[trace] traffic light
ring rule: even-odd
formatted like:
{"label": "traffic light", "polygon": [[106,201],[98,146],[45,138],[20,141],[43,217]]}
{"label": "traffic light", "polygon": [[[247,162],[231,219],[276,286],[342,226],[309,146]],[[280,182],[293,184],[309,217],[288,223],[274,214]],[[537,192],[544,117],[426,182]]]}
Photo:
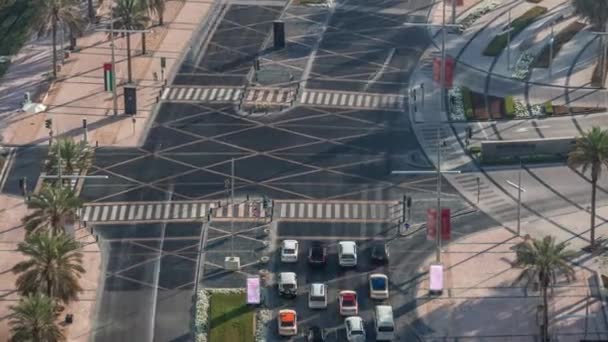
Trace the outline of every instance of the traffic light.
{"label": "traffic light", "polygon": [[467,127],[466,130],[467,137],[468,139],[472,139],[473,134],[472,129],[471,127]]}
{"label": "traffic light", "polygon": [[264,209],[268,208],[268,200],[265,196],[264,198],[263,196],[262,205]]}
{"label": "traffic light", "polygon": [[274,21],[273,24],[273,28],[274,48],[276,49],[280,49],[285,47],[285,35],[284,22],[280,21]]}
{"label": "traffic light", "polygon": [[52,128],[52,119],[48,118],[50,119],[46,119],[45,122],[45,128],[50,129]]}
{"label": "traffic light", "polygon": [[407,208],[411,208],[412,204],[412,197],[409,197],[408,195],[407,199],[406,204],[407,202]]}

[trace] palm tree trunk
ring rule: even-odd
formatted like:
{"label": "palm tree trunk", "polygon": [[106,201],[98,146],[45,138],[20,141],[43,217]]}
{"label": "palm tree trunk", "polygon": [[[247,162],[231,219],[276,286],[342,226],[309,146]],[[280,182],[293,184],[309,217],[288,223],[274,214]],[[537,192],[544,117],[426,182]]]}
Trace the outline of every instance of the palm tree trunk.
{"label": "palm tree trunk", "polygon": [[130,37],[130,33],[127,32],[126,36],[127,42],[127,49],[128,77],[128,83],[132,83],[132,74],[131,55],[131,50]]}
{"label": "palm tree trunk", "polygon": [[542,333],[543,335],[542,342],[546,342],[549,341],[548,325],[549,321],[548,316],[548,300],[547,296],[548,290],[546,283],[548,282],[544,281],[543,282],[543,328],[542,326],[543,331]]}
{"label": "palm tree trunk", "polygon": [[49,298],[53,298],[52,284],[52,280],[47,276],[46,283],[47,281],[47,295]]}
{"label": "palm tree trunk", "polygon": [[142,40],[142,55],[145,55],[146,53],[146,36],[145,32],[142,32],[141,38]]}
{"label": "palm tree trunk", "polygon": [[592,248],[595,244],[595,222],[596,202],[596,198],[597,178],[593,176],[592,182],[591,207],[590,238]]}
{"label": "palm tree trunk", "polygon": [[93,0],[88,0],[88,15],[90,20],[94,19],[95,15],[94,9],[93,6]]}
{"label": "palm tree trunk", "polygon": [[52,68],[53,68],[52,72],[53,78],[57,78],[57,52],[56,48],[57,30],[57,22],[54,18],[52,24]]}

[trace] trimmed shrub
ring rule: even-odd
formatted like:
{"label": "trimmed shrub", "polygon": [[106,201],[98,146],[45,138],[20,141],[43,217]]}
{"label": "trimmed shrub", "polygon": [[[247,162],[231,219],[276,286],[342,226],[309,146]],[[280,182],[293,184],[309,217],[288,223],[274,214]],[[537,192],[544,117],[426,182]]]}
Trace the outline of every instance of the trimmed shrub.
{"label": "trimmed shrub", "polygon": [[472,97],[470,89],[466,87],[461,87],[462,98],[463,104],[464,113],[467,120],[469,120],[473,119],[473,112]]}
{"label": "trimmed shrub", "polygon": [[[564,44],[565,44],[569,41],[579,32],[586,26],[586,24],[576,21],[567,26],[559,32],[554,36],[553,53],[553,59],[558,53]],[[532,65],[533,68],[548,68],[550,61],[550,44],[546,44],[541,51],[541,53],[537,55]]]}
{"label": "trimmed shrub", "polygon": [[[522,31],[539,17],[547,12],[547,7],[535,6],[511,22],[512,29],[511,33],[511,41]],[[503,51],[507,44],[508,33],[503,33],[494,37],[494,38],[483,51],[483,55],[488,56],[498,56]]]}
{"label": "trimmed shrub", "polygon": [[515,104],[514,100],[512,96],[508,96],[506,97],[505,98],[504,104],[505,110],[505,114],[508,116],[514,115],[515,113]]}
{"label": "trimmed shrub", "polygon": [[544,113],[548,116],[552,116],[554,111],[553,110],[553,106],[551,101],[548,101],[544,103]]}

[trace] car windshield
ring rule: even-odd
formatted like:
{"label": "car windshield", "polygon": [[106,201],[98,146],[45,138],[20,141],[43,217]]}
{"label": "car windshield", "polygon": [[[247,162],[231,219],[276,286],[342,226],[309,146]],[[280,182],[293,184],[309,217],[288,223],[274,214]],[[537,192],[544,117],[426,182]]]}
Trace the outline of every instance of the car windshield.
{"label": "car windshield", "polygon": [[354,255],[350,254],[343,254],[342,257],[344,259],[354,259]]}
{"label": "car windshield", "polygon": [[323,296],[311,296],[310,299],[312,301],[323,301],[321,302],[325,301],[325,297]]}
{"label": "car windshield", "polygon": [[295,252],[295,250],[294,249],[286,248],[282,251],[284,251],[284,254],[294,254]]}
{"label": "car windshield", "polygon": [[323,251],[322,247],[312,247],[311,250],[311,257],[318,258],[322,257],[323,253]]}
{"label": "car windshield", "polygon": [[393,327],[389,326],[380,326],[379,328],[378,326],[378,331],[383,332],[392,332],[394,330]]}
{"label": "car windshield", "polygon": [[351,330],[351,335],[363,335],[363,331],[359,330],[353,330],[352,332]]}
{"label": "car windshield", "polygon": [[384,247],[380,246],[375,246],[372,252],[374,256],[378,256],[379,257],[384,256]]}
{"label": "car windshield", "polygon": [[282,320],[281,322],[281,326],[284,327],[289,327],[293,326],[293,321]]}
{"label": "car windshield", "polygon": [[386,289],[386,279],[382,277],[373,277],[371,281],[372,287],[373,289],[378,290],[382,290]]}
{"label": "car windshield", "polygon": [[293,289],[295,287],[294,284],[283,284],[283,288],[287,290]]}

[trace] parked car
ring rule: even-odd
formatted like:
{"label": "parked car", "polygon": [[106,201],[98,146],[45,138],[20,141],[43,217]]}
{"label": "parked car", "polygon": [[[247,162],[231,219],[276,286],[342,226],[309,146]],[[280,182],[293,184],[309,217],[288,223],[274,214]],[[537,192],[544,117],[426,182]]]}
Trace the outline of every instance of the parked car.
{"label": "parked car", "polygon": [[358,314],[357,292],[348,290],[344,290],[339,292],[339,311],[341,315],[346,316],[350,316]]}
{"label": "parked car", "polygon": [[325,265],[327,260],[327,248],[322,242],[318,241],[313,241],[309,249],[308,254],[308,263],[314,266]]}
{"label": "parked car", "polygon": [[322,283],[311,283],[309,290],[309,295],[308,302],[309,308],[314,309],[323,309],[327,307],[327,285]]}
{"label": "parked car", "polygon": [[338,249],[339,265],[343,267],[355,267],[357,264],[357,244],[353,241],[340,241],[338,244]]}
{"label": "parked car", "polygon": [[296,273],[292,272],[282,272],[278,274],[277,283],[279,294],[280,295],[285,297],[292,298],[296,297],[297,293],[297,280]]}
{"label": "parked car", "polygon": [[344,322],[345,326],[347,340],[351,342],[362,342],[366,341],[366,336],[363,319],[358,316],[353,316],[351,317],[347,317]]}
{"label": "parked car", "polygon": [[389,286],[388,277],[384,274],[376,273],[370,275],[369,278],[370,298],[375,299],[389,299]]}
{"label": "parked car", "polygon": [[375,307],[374,314],[374,324],[376,335],[376,341],[393,341],[395,338],[395,332],[394,334],[395,326],[394,319],[393,315],[392,306],[388,305],[379,305]]}
{"label": "parked car", "polygon": [[281,244],[281,261],[283,262],[290,263],[294,263],[298,261],[298,241],[296,240],[283,240]]}
{"label": "parked car", "polygon": [[288,309],[280,310],[277,318],[278,320],[278,331],[279,335],[284,336],[292,336],[297,335],[297,314],[295,310]]}
{"label": "parked car", "polygon": [[326,340],[326,335],[323,329],[318,326],[312,326],[309,330],[307,336],[307,342],[325,342]]}
{"label": "parked car", "polygon": [[387,244],[383,241],[374,241],[372,244],[370,249],[371,253],[371,257],[374,262],[383,263],[388,263],[389,261],[389,249]]}

